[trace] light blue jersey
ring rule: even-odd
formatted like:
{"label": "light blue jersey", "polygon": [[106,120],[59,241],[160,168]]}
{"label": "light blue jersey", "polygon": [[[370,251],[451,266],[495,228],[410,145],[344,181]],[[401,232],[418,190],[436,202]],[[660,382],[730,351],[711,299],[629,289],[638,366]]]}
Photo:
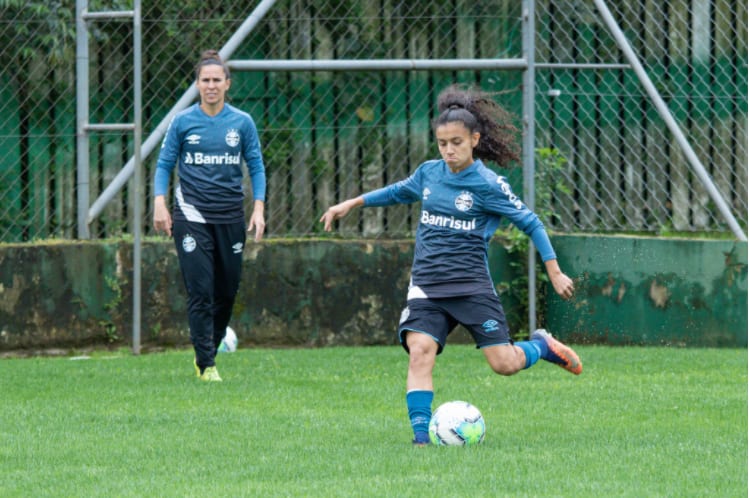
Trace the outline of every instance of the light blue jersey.
{"label": "light blue jersey", "polygon": [[409,299],[419,297],[441,298],[490,293],[496,294],[488,267],[488,245],[503,216],[530,236],[544,261],[556,258],[544,226],[535,214],[515,195],[504,177],[497,175],[479,160],[458,173],[452,173],[443,159],[424,162],[409,178],[363,195],[365,206],[383,206],[421,201],[422,208],[416,238]]}
{"label": "light blue jersey", "polygon": [[201,110],[199,104],[195,104],[174,116],[165,137],[157,164],[154,183],[154,195],[165,195],[172,170],[177,163],[179,182],[175,189],[174,219],[202,223],[233,223],[244,219],[242,177],[242,159],[246,163],[252,185],[254,199],[264,201],[266,190],[265,170],[256,126],[250,115],[228,104],[213,118]]}

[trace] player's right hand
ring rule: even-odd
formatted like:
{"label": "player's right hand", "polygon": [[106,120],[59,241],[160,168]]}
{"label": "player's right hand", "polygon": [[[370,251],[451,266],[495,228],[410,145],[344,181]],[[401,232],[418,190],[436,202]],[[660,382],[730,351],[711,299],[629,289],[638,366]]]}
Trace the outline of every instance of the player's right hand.
{"label": "player's right hand", "polygon": [[334,220],[339,219],[343,217],[348,213],[349,209],[344,206],[345,203],[341,203],[330,207],[322,216],[319,221],[324,224],[324,230],[328,232],[332,230],[332,224]]}
{"label": "player's right hand", "polygon": [[342,218],[347,215],[352,208],[364,205],[364,200],[362,196],[357,196],[359,197],[349,199],[330,207],[322,216],[319,221],[323,223],[325,231],[332,231],[332,224],[334,220]]}
{"label": "player's right hand", "polygon": [[165,202],[164,196],[156,196],[154,199],[154,206],[153,225],[156,232],[165,232],[170,238],[172,234],[172,221],[171,216]]}

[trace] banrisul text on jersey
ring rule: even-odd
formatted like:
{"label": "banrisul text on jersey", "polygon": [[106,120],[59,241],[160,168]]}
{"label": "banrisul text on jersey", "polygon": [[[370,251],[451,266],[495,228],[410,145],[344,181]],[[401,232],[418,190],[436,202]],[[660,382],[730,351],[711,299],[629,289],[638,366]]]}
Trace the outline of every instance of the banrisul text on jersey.
{"label": "banrisul text on jersey", "polygon": [[232,155],[225,153],[223,155],[211,154],[205,154],[201,152],[196,152],[194,155],[187,151],[184,158],[184,164],[207,165],[241,165],[241,157],[239,153]]}
{"label": "banrisul text on jersey", "polygon": [[469,220],[457,219],[453,216],[446,216],[430,214],[428,211],[424,210],[421,214],[420,222],[423,224],[433,225],[441,227],[445,227],[457,230],[476,230],[476,217]]}

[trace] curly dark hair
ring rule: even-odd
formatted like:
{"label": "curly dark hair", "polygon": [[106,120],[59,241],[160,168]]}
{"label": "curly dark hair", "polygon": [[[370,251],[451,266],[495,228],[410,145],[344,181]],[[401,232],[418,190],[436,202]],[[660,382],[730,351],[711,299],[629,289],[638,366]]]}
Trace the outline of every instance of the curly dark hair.
{"label": "curly dark hair", "polygon": [[520,147],[517,141],[518,128],[512,124],[514,117],[493,99],[491,94],[476,88],[456,84],[446,88],[438,95],[438,107],[439,115],[432,123],[433,129],[450,122],[462,122],[471,133],[480,132],[480,138],[478,144],[474,149],[474,156],[480,159],[491,161],[502,167],[508,167],[511,163],[520,159]]}

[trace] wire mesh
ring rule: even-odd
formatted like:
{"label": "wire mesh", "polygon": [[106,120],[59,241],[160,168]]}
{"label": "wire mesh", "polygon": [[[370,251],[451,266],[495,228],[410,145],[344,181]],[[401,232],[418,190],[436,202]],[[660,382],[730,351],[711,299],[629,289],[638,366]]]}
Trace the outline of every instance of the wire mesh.
{"label": "wire mesh", "polygon": [[[538,20],[537,61],[548,63],[548,69],[537,71],[537,149],[556,150],[569,191],[553,197],[555,227],[567,231],[697,232],[726,230],[725,223],[705,189],[691,169],[683,153],[631,69],[559,68],[564,64],[627,63],[592,2],[557,0],[537,3]],[[606,3],[691,145],[742,225],[746,227],[747,200],[746,161],[747,113],[746,4],[741,2],[700,0],[689,2],[639,0]]]}
{"label": "wire mesh", "polygon": [[[626,63],[591,1],[538,0],[536,4],[536,117],[537,185],[551,193],[535,197],[545,202],[546,224],[559,231],[608,232],[727,231],[723,221],[630,69],[587,69],[580,64]],[[522,76],[519,71],[484,70],[480,71],[235,71],[232,76],[231,103],[252,114],[259,128],[268,177],[266,217],[269,236],[308,236],[321,232],[317,220],[329,204],[405,177],[423,161],[438,156],[430,128],[437,92],[452,82],[472,83],[494,93],[498,101],[519,118],[522,99]],[[75,1],[0,1],[0,67],[8,84],[0,87],[0,241],[9,242],[76,237]],[[608,4],[691,143],[744,228],[746,224],[747,151],[746,146],[747,86],[746,4],[736,1],[695,0],[691,2],[639,0]],[[278,0],[230,58],[235,59],[476,59],[521,57],[521,2],[507,0],[387,1]],[[201,49],[221,48],[257,5],[250,1],[209,2],[153,0],[143,4],[143,131],[146,138],[194,80],[193,68]],[[132,122],[132,22],[125,20],[89,20],[90,123]],[[132,155],[132,136],[127,132],[91,133],[89,198],[96,199]],[[395,237],[412,235],[419,217],[411,206],[362,210],[340,222],[338,234]],[[144,202],[145,226],[150,228],[150,188],[157,151],[145,158],[146,199],[136,199],[128,183],[90,226],[93,237],[113,237],[131,231],[133,202]],[[90,1],[89,11],[132,9],[130,2]],[[504,171],[517,191],[523,191],[520,167]]]}

